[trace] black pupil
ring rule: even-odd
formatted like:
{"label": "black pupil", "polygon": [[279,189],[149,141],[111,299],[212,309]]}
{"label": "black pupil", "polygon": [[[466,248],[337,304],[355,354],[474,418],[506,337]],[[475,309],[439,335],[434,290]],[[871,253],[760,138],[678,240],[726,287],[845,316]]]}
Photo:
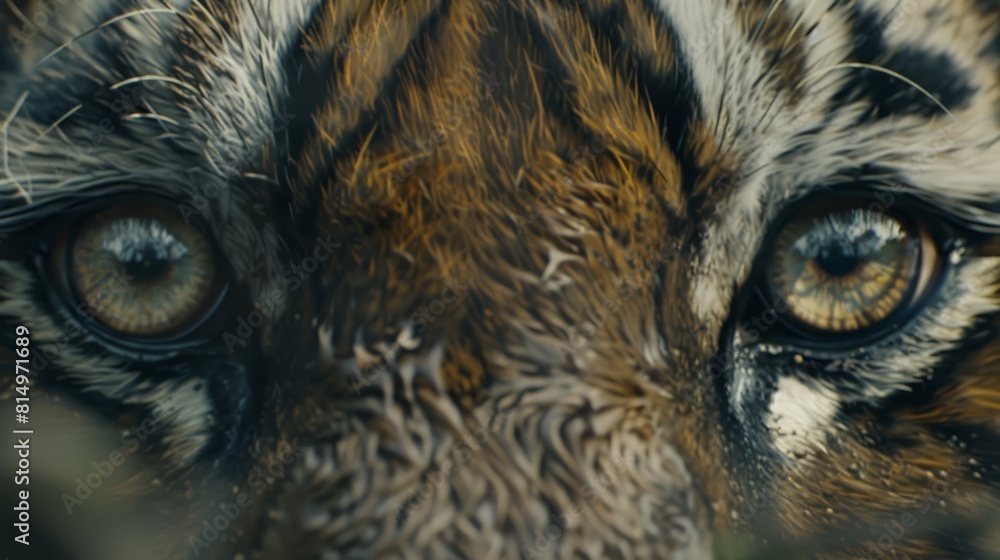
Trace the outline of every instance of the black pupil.
{"label": "black pupil", "polygon": [[861,261],[860,259],[853,255],[848,254],[841,245],[833,245],[826,248],[822,249],[819,255],[816,259],[816,263],[823,271],[832,276],[837,277],[845,276],[856,270]]}
{"label": "black pupil", "polygon": [[131,259],[123,264],[125,273],[128,276],[134,277],[136,281],[143,282],[153,282],[162,279],[164,275],[168,272],[170,265],[170,261],[159,257],[153,249],[145,249],[140,255],[136,255],[137,258]]}

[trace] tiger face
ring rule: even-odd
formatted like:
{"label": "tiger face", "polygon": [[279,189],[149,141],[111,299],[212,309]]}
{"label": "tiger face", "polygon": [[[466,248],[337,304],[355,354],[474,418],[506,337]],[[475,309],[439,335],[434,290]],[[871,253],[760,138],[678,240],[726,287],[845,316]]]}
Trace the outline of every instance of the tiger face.
{"label": "tiger face", "polygon": [[349,0],[47,0],[7,5],[0,89],[0,352],[4,369],[26,364],[3,380],[4,422],[29,409],[4,464],[30,444],[30,481],[8,480],[10,495],[30,489],[30,547],[7,540],[11,553],[68,558],[728,558],[808,556],[826,558],[978,558],[998,555],[1000,262],[1000,9],[982,0]]}

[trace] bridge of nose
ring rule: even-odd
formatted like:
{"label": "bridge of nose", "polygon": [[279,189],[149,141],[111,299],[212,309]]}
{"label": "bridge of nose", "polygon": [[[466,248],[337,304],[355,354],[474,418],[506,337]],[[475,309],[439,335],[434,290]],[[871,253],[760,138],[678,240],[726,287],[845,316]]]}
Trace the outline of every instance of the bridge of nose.
{"label": "bridge of nose", "polygon": [[[351,516],[352,526],[392,527],[401,551],[424,558],[446,549],[471,553],[475,542],[526,543],[530,551],[555,546],[585,550],[630,534],[629,549],[657,551],[653,557],[700,558],[710,554],[709,508],[700,473],[688,458],[718,456],[704,449],[702,437],[710,428],[694,413],[678,418],[685,405],[672,392],[684,364],[665,355],[662,311],[684,307],[678,302],[664,306],[664,284],[682,265],[677,244],[665,244],[643,254],[638,243],[602,227],[601,213],[615,210],[613,188],[579,181],[558,184],[569,193],[518,224],[499,211],[410,206],[406,213],[397,208],[369,238],[367,252],[345,276],[331,301],[350,343],[350,358],[339,361],[339,372],[351,376],[350,391],[341,400],[367,412],[336,437],[336,451],[328,451],[324,440],[307,448],[304,455],[335,462],[343,487],[289,487],[282,501]],[[337,505],[313,506],[322,495],[338,495]],[[352,487],[370,487],[377,496],[357,495]],[[451,527],[476,528],[472,538]],[[605,199],[586,198],[586,192],[607,193]],[[394,516],[390,525],[377,512]]]}
{"label": "bridge of nose", "polygon": [[[320,338],[330,342],[320,348],[341,380],[339,402],[377,416],[352,423],[346,434],[335,434],[347,454],[363,455],[370,446],[400,454],[392,468],[417,483],[444,468],[428,447],[451,449],[500,413],[507,421],[436,489],[464,503],[520,501],[519,539],[534,539],[531,527],[546,527],[548,506],[556,516],[576,508],[599,510],[603,531],[642,531],[651,542],[671,525],[693,523],[687,546],[664,540],[655,543],[666,553],[686,546],[705,552],[708,518],[721,515],[708,507],[726,495],[716,418],[706,412],[712,397],[687,391],[713,342],[691,319],[689,265],[693,256],[693,227],[657,187],[647,163],[627,146],[634,129],[575,130],[551,116],[529,120],[512,114],[499,135],[487,132],[500,123],[485,115],[439,130],[431,116],[418,128],[387,129],[342,171],[326,195],[319,220],[336,239],[359,238],[346,261],[331,263]],[[412,490],[383,479],[388,504],[408,503]],[[584,488],[608,472],[617,476],[608,486]],[[615,454],[638,465],[615,471]],[[435,509],[426,506],[406,515],[427,516]],[[428,516],[412,526],[432,525]],[[652,518],[651,511],[675,512]]]}
{"label": "bridge of nose", "polygon": [[[347,418],[331,437],[307,435],[316,444],[310,468],[338,472],[340,488],[304,488],[298,503],[314,503],[321,495],[336,495],[338,501],[314,509],[349,514],[353,527],[370,523],[372,535],[401,530],[400,541],[429,543],[461,531],[481,531],[474,546],[453,546],[467,557],[481,553],[484,542],[535,542],[537,532],[565,514],[581,513],[571,523],[592,547],[630,535],[670,557],[685,546],[665,537],[675,522],[692,521],[704,537],[704,514],[726,491],[717,484],[721,451],[705,401],[682,391],[712,344],[687,318],[693,224],[688,220],[680,165],[658,119],[645,103],[614,103],[639,96],[638,87],[608,69],[596,44],[569,44],[558,52],[531,48],[534,39],[505,28],[508,22],[501,17],[489,24],[499,52],[483,56],[483,49],[437,48],[460,41],[448,34],[422,51],[420,79],[394,90],[378,106],[377,124],[357,134],[357,147],[337,153],[319,210],[319,221],[336,239],[360,239],[347,258],[331,264],[322,310],[320,354],[336,364],[320,371],[342,379],[334,411],[318,395],[314,424],[327,431],[328,417]],[[580,57],[565,68],[581,73],[572,92],[542,56]],[[482,443],[474,434],[497,413],[506,421]],[[399,510],[402,503],[406,521],[387,523],[380,512]],[[482,4],[458,2],[448,17],[459,17]],[[698,127],[685,125],[683,138],[701,138]],[[417,494],[434,505],[409,507]],[[416,550],[405,549],[412,557],[444,557]],[[432,475],[429,499],[419,492]],[[584,24],[573,16],[557,25]],[[686,546],[706,548],[695,537]]]}
{"label": "bridge of nose", "polygon": [[[497,77],[481,71],[472,76],[461,121],[448,121],[448,104],[431,104],[386,122],[386,130],[364,147],[364,153],[343,168],[324,199],[322,222],[336,238],[361,238],[363,247],[354,253],[347,278],[351,294],[338,292],[329,298],[351,297],[352,317],[340,304],[336,324],[356,326],[340,339],[340,349],[361,347],[362,361],[385,361],[386,356],[443,346],[443,376],[450,391],[472,393],[491,376],[503,377],[563,368],[580,368],[598,352],[628,358],[634,370],[660,353],[655,314],[663,271],[676,265],[686,230],[673,208],[650,182],[651,169],[626,146],[637,131],[626,129],[576,130],[555,115],[529,110],[511,113],[511,95],[503,93]],[[338,276],[344,263],[336,263]]]}
{"label": "bridge of nose", "polygon": [[[502,176],[470,177],[448,144],[438,146],[439,152],[405,178],[394,178],[391,195],[345,214],[345,205],[338,205],[328,219],[340,229],[336,236],[349,236],[364,230],[363,249],[356,252],[347,273],[330,295],[341,353],[349,347],[363,372],[405,354],[429,352],[439,345],[441,376],[449,392],[471,394],[489,379],[544,374],[556,369],[587,371],[599,353],[637,369],[654,366],[662,344],[655,313],[664,269],[675,265],[680,241],[651,233],[666,230],[667,219],[644,193],[614,183],[605,170],[615,167],[613,135],[580,140],[579,147],[588,155],[566,154],[560,146],[539,147],[519,169],[508,169]],[[337,300],[348,297],[351,306]]]}

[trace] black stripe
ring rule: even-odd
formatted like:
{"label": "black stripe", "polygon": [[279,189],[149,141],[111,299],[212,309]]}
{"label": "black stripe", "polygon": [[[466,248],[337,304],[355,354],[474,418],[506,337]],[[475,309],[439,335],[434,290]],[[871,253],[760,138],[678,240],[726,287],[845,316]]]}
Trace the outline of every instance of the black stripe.
{"label": "black stripe", "polygon": [[[305,46],[309,38],[319,33],[319,29],[331,10],[336,10],[336,2],[324,1],[313,14],[309,24],[297,38],[296,42],[286,53],[282,66],[288,85],[289,94],[283,105],[284,113],[296,116],[291,119],[285,133],[285,140],[278,148],[279,161],[288,162],[295,160],[299,157],[309,136],[316,129],[312,116],[331,98],[332,77],[339,74],[346,54],[344,49],[337,48],[321,54],[318,59],[310,60],[310,53],[306,51]],[[278,180],[283,179],[285,173],[281,173]],[[357,18],[351,25],[357,25]]]}
{"label": "black stripe", "polygon": [[670,147],[681,169],[682,191],[690,200],[693,196],[697,179],[702,172],[686,142],[687,133],[692,123],[704,120],[697,102],[698,94],[693,86],[694,82],[693,74],[683,46],[677,40],[677,32],[662,12],[649,4],[647,0],[635,5],[647,7],[648,15],[654,18],[670,38],[675,53],[670,72],[665,73],[655,70],[650,61],[639,55],[624,35],[627,24],[624,5],[616,3],[603,14],[591,14],[589,20],[597,35],[607,40],[613,47],[612,52],[616,53],[612,66],[627,80],[634,78],[640,86],[643,95],[659,121],[662,134]]}
{"label": "black stripe", "polygon": [[[919,45],[911,44],[890,48],[883,33],[893,25],[892,15],[880,19],[877,13],[858,7],[855,3],[852,16],[852,33],[854,40],[850,60],[884,68],[906,77],[926,90],[949,109],[960,108],[969,104],[976,90],[967,74],[954,58],[945,53],[933,51]],[[906,82],[878,70],[867,68],[850,69],[851,77],[834,98],[835,105],[840,106],[860,101],[870,102],[870,108],[861,116],[860,121],[876,120],[898,115],[917,115],[928,117],[945,114],[935,101]]]}
{"label": "black stripe", "polygon": [[[963,480],[971,483],[977,481],[1000,486],[1000,435],[993,427],[964,423],[943,424],[934,428],[934,436],[954,447],[957,456],[975,458],[977,465],[970,465],[967,459],[957,460],[964,469],[962,476]],[[978,473],[979,479],[975,478],[974,473]],[[984,417],[984,422],[991,420]]]}
{"label": "black stripe", "polygon": [[[542,84],[543,107],[551,113],[558,115],[567,122],[577,132],[583,131],[585,127],[573,109],[574,104],[572,100],[577,89],[569,70],[558,55],[558,50],[553,46],[550,34],[546,32],[538,21],[531,17],[523,17],[524,22],[533,43],[541,55],[544,63],[546,83]],[[588,136],[595,131],[586,131],[581,135]],[[508,17],[518,17],[512,14]]]}
{"label": "black stripe", "polygon": [[[996,22],[1000,20],[1000,4],[995,0],[975,0],[974,5],[984,18],[988,18]],[[995,25],[992,31],[992,39],[987,45],[985,54],[989,53],[996,57],[1000,57],[1000,30],[999,26]]]}
{"label": "black stripe", "polygon": [[[297,172],[291,165],[300,160],[309,140],[317,130],[313,116],[332,98],[336,97],[336,81],[348,52],[344,49],[336,49],[325,54],[318,63],[310,63],[307,54],[302,47],[304,40],[303,36],[284,66],[290,79],[290,95],[285,106],[288,113],[296,115],[289,126],[285,147],[281,150],[286,167],[278,178],[283,184],[288,177],[290,189],[295,183]],[[322,162],[312,162],[321,165],[320,175],[332,173],[337,161],[356,146],[383,116],[381,110],[389,100],[395,97],[401,85],[400,69],[418,67],[426,58],[427,42],[423,38],[434,37],[445,19],[451,5],[450,0],[443,0],[440,5],[423,20],[413,40],[404,54],[389,73],[389,77],[378,96],[382,103],[376,103],[374,108],[365,110],[356,126],[339,139],[341,148],[331,151]],[[309,187],[304,194],[308,201],[302,208],[303,213],[299,218],[300,223],[311,223],[321,205],[322,189]],[[373,141],[377,141],[386,127],[376,127]],[[326,2],[323,9],[336,9],[335,2]],[[311,25],[318,26],[319,17]]]}

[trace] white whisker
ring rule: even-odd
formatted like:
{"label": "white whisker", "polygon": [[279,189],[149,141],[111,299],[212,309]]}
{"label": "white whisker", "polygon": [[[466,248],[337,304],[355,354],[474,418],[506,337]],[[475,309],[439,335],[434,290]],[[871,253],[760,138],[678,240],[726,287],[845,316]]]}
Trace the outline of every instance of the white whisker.
{"label": "white whisker", "polygon": [[[25,91],[18,99],[4,122],[0,126],[0,142],[2,142],[2,160],[4,173],[8,177],[13,178],[9,163],[9,128],[17,114],[27,99],[29,92]],[[29,191],[25,190],[19,181],[14,178],[14,184],[18,190],[29,204],[31,203],[31,196]],[[29,185],[31,184],[29,179]]]}
{"label": "white whisker", "polygon": [[144,75],[129,78],[116,83],[109,88],[110,91],[114,91],[128,85],[144,82],[165,82],[177,85],[195,94],[199,93],[195,87],[183,81],[173,77],[160,75]]}
{"label": "white whisker", "polygon": [[181,14],[175,9],[170,9],[150,8],[125,13],[110,19],[99,25],[73,38],[59,46],[43,58],[38,62],[43,63],[64,50],[77,41],[91,34],[121,21],[129,19],[134,16],[163,13],[178,15]]}
{"label": "white whisker", "polygon": [[179,122],[171,118],[154,113],[131,113],[123,116],[124,119],[133,120],[152,120],[166,123],[177,126],[181,126]]}
{"label": "white whisker", "polygon": [[38,139],[42,138],[83,107],[83,104],[78,104],[70,109],[60,117],[52,124],[42,132],[39,134]]}
{"label": "white whisker", "polygon": [[843,62],[830,67],[820,73],[825,74],[833,70],[844,68],[858,68],[867,69],[886,74],[900,80],[909,85],[924,95],[931,100],[949,116],[953,120],[957,123],[962,124],[958,120],[948,109],[944,104],[929,92],[914,81],[899,73],[883,67],[871,64],[856,62]]}

